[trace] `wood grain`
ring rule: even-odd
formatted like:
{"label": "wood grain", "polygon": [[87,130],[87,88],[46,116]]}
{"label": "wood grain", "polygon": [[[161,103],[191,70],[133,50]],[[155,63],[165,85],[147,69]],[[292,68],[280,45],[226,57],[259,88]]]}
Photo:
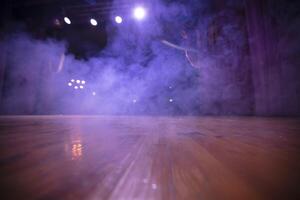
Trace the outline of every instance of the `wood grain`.
{"label": "wood grain", "polygon": [[1,199],[109,199],[131,200],[133,199],[150,200],[184,199],[189,200],[213,200],[294,199],[300,199],[300,119],[240,117],[146,117],[89,116],[9,116],[0,118],[0,191]]}

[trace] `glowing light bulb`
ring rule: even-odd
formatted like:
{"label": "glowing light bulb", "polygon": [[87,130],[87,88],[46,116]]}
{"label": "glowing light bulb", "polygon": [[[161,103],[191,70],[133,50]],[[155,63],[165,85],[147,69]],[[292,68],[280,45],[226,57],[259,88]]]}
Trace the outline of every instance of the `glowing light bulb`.
{"label": "glowing light bulb", "polygon": [[134,13],[134,17],[138,20],[140,20],[144,19],[145,15],[146,17],[146,12],[144,8],[142,7],[136,7],[134,10],[133,15]]}
{"label": "glowing light bulb", "polygon": [[96,26],[97,26],[98,23],[97,22],[95,19],[91,18],[90,21],[91,25]]}
{"label": "glowing light bulb", "polygon": [[64,22],[67,24],[71,24],[71,20],[67,17],[64,17]]}
{"label": "glowing light bulb", "polygon": [[118,16],[115,17],[115,22],[119,24],[122,23],[123,20],[122,17]]}

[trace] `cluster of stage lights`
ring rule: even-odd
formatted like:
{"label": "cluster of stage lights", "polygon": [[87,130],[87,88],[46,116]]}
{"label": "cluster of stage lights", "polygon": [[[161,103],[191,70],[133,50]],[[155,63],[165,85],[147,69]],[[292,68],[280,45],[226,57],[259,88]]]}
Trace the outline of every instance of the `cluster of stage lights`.
{"label": "cluster of stage lights", "polygon": [[[85,89],[86,83],[86,81],[85,80],[81,80],[77,79],[78,80],[72,79],[68,82],[68,86],[74,89],[75,90],[81,90]],[[91,94],[94,96],[96,96],[96,92],[94,91],[93,90]]]}
{"label": "cluster of stage lights", "polygon": [[69,83],[68,81],[68,86],[73,87],[73,89],[77,90],[80,89],[84,89],[85,84],[86,84],[85,80],[78,80],[80,79],[74,80],[76,79],[71,79]]}
{"label": "cluster of stage lights", "polygon": [[[143,20],[146,16],[146,10],[142,7],[137,7],[133,9],[133,17],[137,20]],[[114,19],[117,24],[121,24],[123,22],[123,18],[121,16],[117,15]],[[92,26],[97,26],[98,24],[97,20],[95,18],[91,18],[90,21],[89,21]],[[72,23],[70,18],[66,16],[65,18],[64,16],[64,21],[65,23],[70,25]]]}

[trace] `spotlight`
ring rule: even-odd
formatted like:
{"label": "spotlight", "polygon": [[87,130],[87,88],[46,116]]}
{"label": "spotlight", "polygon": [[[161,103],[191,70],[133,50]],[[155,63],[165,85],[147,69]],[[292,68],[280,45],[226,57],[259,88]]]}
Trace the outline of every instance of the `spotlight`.
{"label": "spotlight", "polygon": [[72,83],[70,82],[69,81],[68,86],[72,86]]}
{"label": "spotlight", "polygon": [[78,86],[76,86],[73,88],[77,90],[78,88]]}
{"label": "spotlight", "polygon": [[83,79],[81,82],[81,84],[85,84],[86,83]]}
{"label": "spotlight", "polygon": [[171,97],[169,100],[170,104],[171,103],[174,101]]}
{"label": "spotlight", "polygon": [[96,92],[93,91],[92,94],[94,97],[96,94]]}
{"label": "spotlight", "polygon": [[133,99],[133,103],[136,103],[138,101],[135,99]]}
{"label": "spotlight", "polygon": [[81,85],[79,86],[81,90],[82,89],[85,87]]}
{"label": "spotlight", "polygon": [[76,80],[76,84],[77,82],[79,85],[80,81],[81,80]]}
{"label": "spotlight", "polygon": [[97,26],[98,23],[97,22],[95,19],[91,18],[90,21],[91,25],[96,26]]}
{"label": "spotlight", "polygon": [[73,79],[71,79],[71,82],[75,82],[75,80]]}
{"label": "spotlight", "polygon": [[122,23],[123,20],[122,17],[118,16],[115,17],[115,22],[119,24]]}
{"label": "spotlight", "polygon": [[67,17],[64,17],[64,22],[67,24],[71,24],[71,20]]}
{"label": "spotlight", "polygon": [[136,7],[134,10],[133,14],[134,16],[137,20],[141,20],[145,17],[146,13],[145,9],[142,7]]}

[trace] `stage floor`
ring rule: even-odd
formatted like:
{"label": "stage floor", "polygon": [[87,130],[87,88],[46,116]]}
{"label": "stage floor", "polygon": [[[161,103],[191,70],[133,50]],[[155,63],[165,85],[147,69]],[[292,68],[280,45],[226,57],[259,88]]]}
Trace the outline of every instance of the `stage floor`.
{"label": "stage floor", "polygon": [[300,119],[265,118],[243,117],[238,118],[232,117],[122,117],[87,116],[12,116],[0,118],[0,199],[73,199],[168,200],[213,200],[300,199]]}

